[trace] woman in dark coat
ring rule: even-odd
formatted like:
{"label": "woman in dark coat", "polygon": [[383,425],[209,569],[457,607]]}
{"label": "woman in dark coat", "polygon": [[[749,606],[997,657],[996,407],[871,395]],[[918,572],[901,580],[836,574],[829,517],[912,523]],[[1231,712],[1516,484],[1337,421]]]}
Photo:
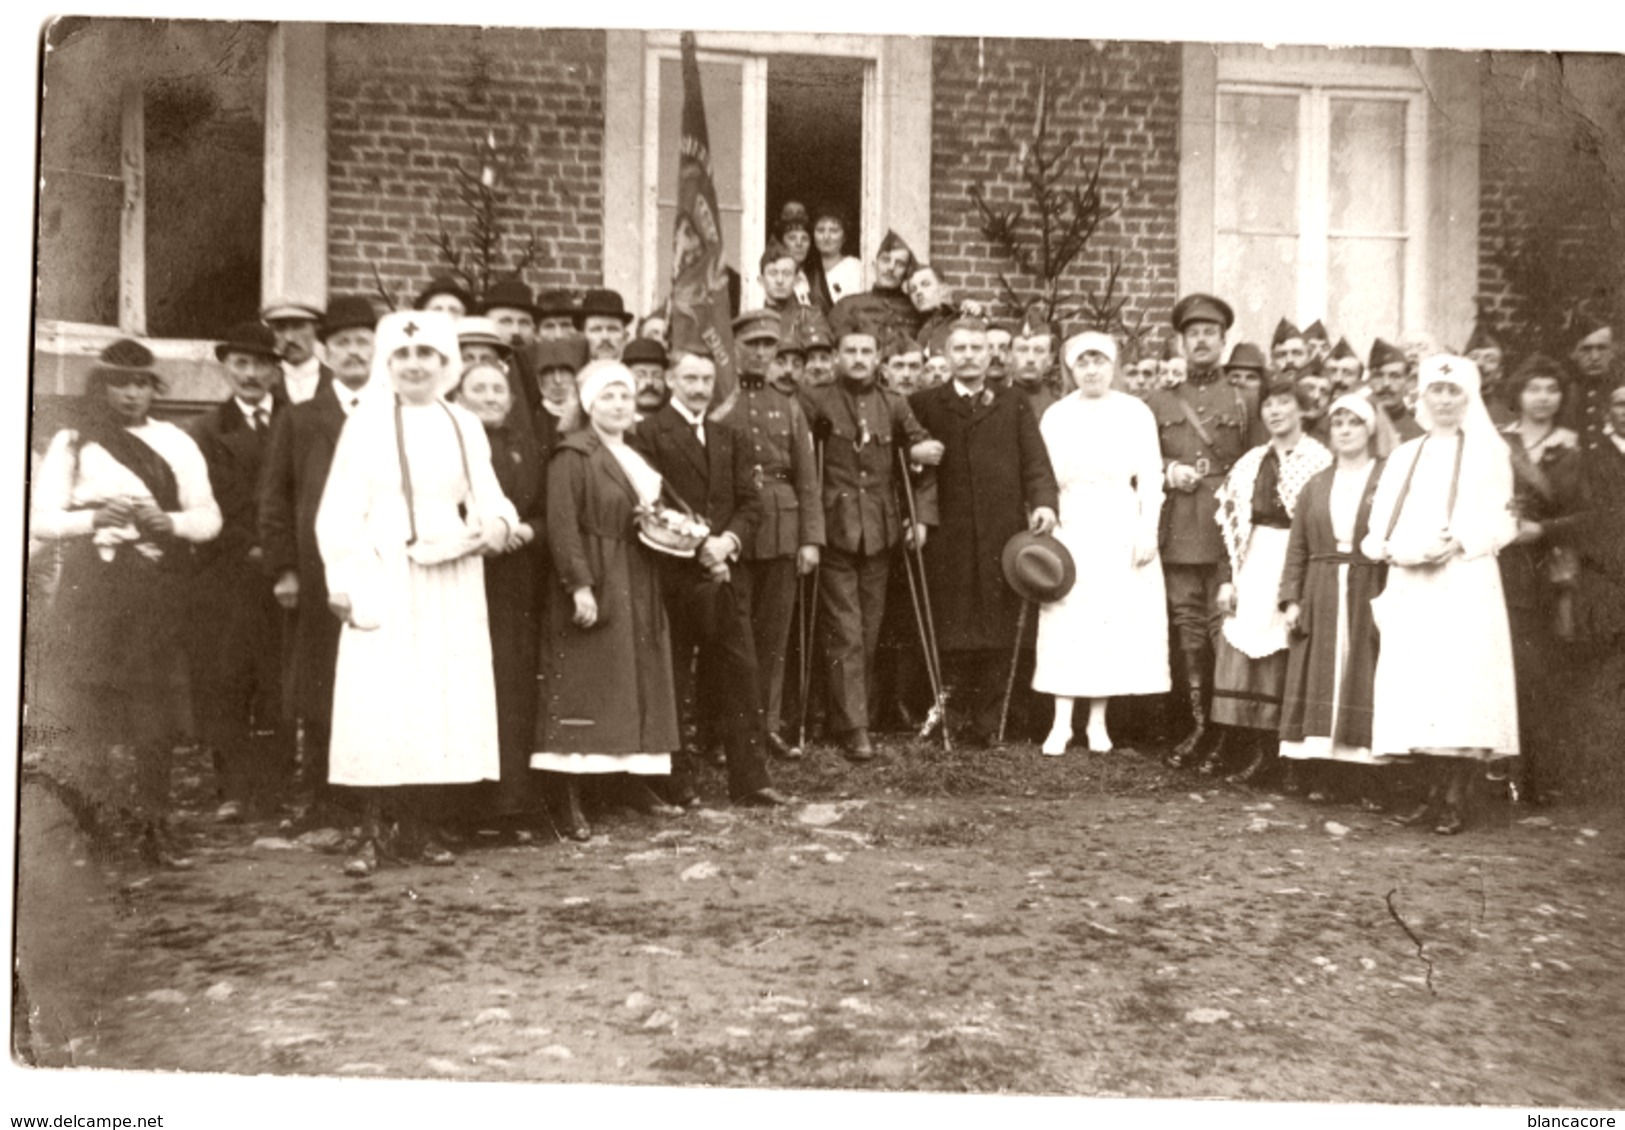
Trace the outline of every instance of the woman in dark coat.
{"label": "woman in dark coat", "polygon": [[502,554],[486,557],[484,578],[495,682],[501,770],[494,805],[486,811],[507,824],[535,810],[528,766],[537,705],[536,654],[541,628],[537,584],[546,544],[539,537],[545,530],[545,472],[539,448],[521,401],[518,412],[507,370],[488,361],[465,367],[456,393],[457,401],[480,419],[490,443],[493,468],[502,491],[516,509],[520,521]]}
{"label": "woman in dark coat", "polygon": [[1382,463],[1370,454],[1376,412],[1368,399],[1356,394],[1338,398],[1327,414],[1330,444],[1338,462],[1310,478],[1300,495],[1292,523],[1278,600],[1289,626],[1289,653],[1283,694],[1280,753],[1291,776],[1299,763],[1371,766],[1378,763],[1371,750],[1372,684],[1379,642],[1369,603],[1381,590],[1387,567],[1363,556],[1358,546],[1368,531],[1371,506]]}
{"label": "woman in dark coat", "polygon": [[1573,601],[1579,573],[1579,557],[1574,543],[1582,517],[1582,459],[1577,433],[1556,423],[1564,397],[1563,368],[1555,361],[1536,353],[1521,364],[1506,389],[1507,399],[1519,416],[1501,429],[1510,451],[1513,473],[1513,505],[1518,521],[1518,536],[1497,555],[1512,637],[1518,704],[1520,753],[1510,783],[1513,798],[1536,804],[1552,783],[1549,763],[1541,756],[1543,743],[1550,743],[1561,716],[1551,708],[1554,690],[1560,685],[1564,654],[1559,640],[1573,636]]}
{"label": "woman in dark coat", "polygon": [[530,767],[561,774],[561,815],[567,834],[580,841],[592,835],[580,807],[579,778],[584,775],[616,773],[661,777],[670,775],[670,754],[680,743],[673,679],[670,634],[651,551],[637,540],[636,509],[657,503],[662,478],[624,440],[634,414],[635,378],[623,365],[608,361],[591,364],[580,373],[580,400],[587,421],[563,431],[550,461],[547,478],[547,540],[558,582],[548,593],[540,666],[543,688]]}

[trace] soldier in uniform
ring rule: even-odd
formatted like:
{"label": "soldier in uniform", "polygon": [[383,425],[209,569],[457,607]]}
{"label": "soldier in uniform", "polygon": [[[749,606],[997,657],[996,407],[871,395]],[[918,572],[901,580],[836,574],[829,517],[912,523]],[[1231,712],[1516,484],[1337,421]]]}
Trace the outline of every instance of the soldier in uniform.
{"label": "soldier in uniform", "polygon": [[1611,395],[1615,386],[1613,329],[1609,322],[1588,303],[1582,303],[1574,314],[1568,338],[1572,345],[1569,355],[1576,378],[1571,382],[1572,396],[1565,396],[1565,423],[1577,433],[1583,450],[1596,451],[1612,443],[1608,430]]}
{"label": "soldier in uniform", "polygon": [[1373,343],[1369,359],[1368,370],[1373,402],[1382,410],[1392,424],[1400,442],[1421,437],[1423,431],[1403,398],[1408,381],[1406,353],[1378,337]]}
{"label": "soldier in uniform", "polygon": [[818,566],[825,537],[824,518],[811,429],[795,390],[768,381],[781,324],[778,314],[766,310],[743,313],[733,324],[740,375],[739,394],[729,418],[736,429],[760,500],[761,521],[743,547],[735,572],[735,585],[751,616],[759,678],[759,693],[769,751],[783,758],[801,754],[781,736],[785,660],[797,591],[797,576],[811,574]]}
{"label": "soldier in uniform", "polygon": [[1054,383],[1054,367],[1059,335],[1056,327],[1030,317],[1022,323],[1018,334],[1012,342],[1013,370],[1013,386],[1027,397],[1036,419],[1041,419],[1044,413],[1058,398]]}
{"label": "soldier in uniform", "polygon": [[805,357],[803,376],[800,383],[804,391],[834,385],[836,378],[834,351],[835,343],[827,324],[819,323],[809,327],[804,335]]}
{"label": "soldier in uniform", "polygon": [[1271,360],[1277,372],[1294,379],[1307,368],[1310,356],[1310,351],[1303,332],[1284,316],[1278,324],[1272,337]]}
{"label": "soldier in uniform", "polygon": [[1361,382],[1364,376],[1364,366],[1350,345],[1346,337],[1341,337],[1329,354],[1322,370],[1330,380],[1330,396],[1334,399],[1351,391]]}
{"label": "soldier in uniform", "polygon": [[1173,752],[1170,764],[1187,765],[1196,757],[1207,728],[1207,696],[1211,683],[1212,651],[1221,622],[1216,603],[1220,563],[1225,554],[1217,513],[1216,491],[1236,459],[1266,437],[1259,417],[1257,395],[1224,381],[1220,365],[1225,335],[1235,320],[1229,305],[1207,294],[1191,294],[1175,305],[1171,321],[1183,340],[1188,365],[1186,381],[1177,388],[1156,390],[1147,400],[1157,423],[1168,491],[1162,514],[1159,542],[1171,620],[1184,667],[1194,727]]}
{"label": "soldier in uniform", "polygon": [[1328,331],[1322,321],[1318,319],[1304,330],[1304,340],[1308,350],[1307,371],[1318,373],[1322,372],[1324,364],[1329,357],[1332,349]]}
{"label": "soldier in uniform", "polygon": [[[840,377],[835,385],[810,390],[806,399],[811,428],[822,449],[825,542],[819,575],[820,611],[819,633],[828,677],[829,722],[850,761],[871,761],[869,690],[885,607],[888,574],[895,551],[906,535],[911,544],[923,544],[926,525],[934,523],[934,465],[943,451],[920,426],[905,399],[878,386],[878,344],[874,334],[858,326],[837,326]],[[907,443],[912,461],[926,465],[916,513],[920,523],[905,533],[898,495],[896,445]]]}

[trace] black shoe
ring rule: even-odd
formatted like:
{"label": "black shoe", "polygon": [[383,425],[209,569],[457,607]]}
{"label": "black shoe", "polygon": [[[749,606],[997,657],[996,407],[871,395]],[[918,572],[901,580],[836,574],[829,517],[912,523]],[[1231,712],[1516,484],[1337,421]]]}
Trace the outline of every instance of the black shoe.
{"label": "black shoe", "polygon": [[650,815],[672,816],[681,814],[682,809],[667,802],[642,781],[633,779],[624,783],[618,794],[619,800],[641,814]]}
{"label": "black shoe", "polygon": [[1423,825],[1433,820],[1438,810],[1438,798],[1434,795],[1430,795],[1425,801],[1410,811],[1389,818],[1389,822],[1395,825],[1409,827]]}
{"label": "black shoe", "polygon": [[769,731],[766,735],[766,744],[771,755],[784,760],[797,760],[802,758],[803,752],[799,746],[792,746],[781,736],[777,732]]}
{"label": "black shoe", "polygon": [[791,805],[795,802],[792,798],[772,787],[764,787],[734,800],[733,804],[737,807],[774,807]]}
{"label": "black shoe", "polygon": [[1207,734],[1207,717],[1201,686],[1190,686],[1187,691],[1193,719],[1193,727],[1189,734],[1179,743],[1165,760],[1166,764],[1174,768],[1186,768],[1197,760],[1202,743]]}
{"label": "black shoe", "polygon": [[559,830],[563,835],[576,842],[588,842],[593,834],[581,808],[578,783],[571,777],[564,783],[559,815]]}
{"label": "black shoe", "polygon": [[869,762],[876,756],[866,729],[860,728],[848,732],[842,739],[843,754],[848,760],[855,763]]}
{"label": "black shoe", "polygon": [[1274,760],[1269,751],[1264,745],[1260,744],[1255,746],[1246,764],[1239,770],[1225,778],[1229,784],[1247,785],[1260,783],[1274,765]]}

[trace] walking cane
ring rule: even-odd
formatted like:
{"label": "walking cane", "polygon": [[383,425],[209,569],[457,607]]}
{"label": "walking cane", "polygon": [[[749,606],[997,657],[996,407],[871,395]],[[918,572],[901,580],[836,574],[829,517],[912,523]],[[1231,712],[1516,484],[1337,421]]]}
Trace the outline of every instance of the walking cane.
{"label": "walking cane", "polygon": [[1007,721],[1025,628],[1032,601],[1024,597],[1017,620],[1015,643],[1003,698],[996,740],[1002,744],[1004,740]]}
{"label": "walking cane", "polygon": [[[911,547],[905,543],[905,567],[908,567],[908,553],[911,548],[919,571],[918,582],[919,603],[917,611],[923,611],[922,643],[935,701],[932,712],[941,727],[944,752],[952,752],[946,708],[947,693],[942,681],[940,658],[923,562],[923,551],[917,544]],[[910,522],[910,532],[919,525],[915,500],[905,450],[900,444],[895,450]],[[912,592],[914,588],[914,575],[911,570],[909,577]],[[927,733],[931,720],[928,716],[926,727]]]}

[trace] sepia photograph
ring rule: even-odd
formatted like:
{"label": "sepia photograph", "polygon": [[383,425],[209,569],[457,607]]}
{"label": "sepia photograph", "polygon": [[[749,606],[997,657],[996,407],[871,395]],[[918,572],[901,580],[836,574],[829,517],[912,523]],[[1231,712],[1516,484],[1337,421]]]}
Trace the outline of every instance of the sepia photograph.
{"label": "sepia photograph", "polygon": [[21,110],[13,147],[22,380],[10,400],[15,636],[10,1055],[0,1112],[15,1126],[217,1126],[771,1120],[784,1125],[987,1119],[1612,1126],[1625,1096],[1625,351],[1625,37],[1577,9],[1424,23],[1387,4],[1325,22],[1180,5],[1159,13],[697,9],[481,10],[29,13],[8,21]]}

